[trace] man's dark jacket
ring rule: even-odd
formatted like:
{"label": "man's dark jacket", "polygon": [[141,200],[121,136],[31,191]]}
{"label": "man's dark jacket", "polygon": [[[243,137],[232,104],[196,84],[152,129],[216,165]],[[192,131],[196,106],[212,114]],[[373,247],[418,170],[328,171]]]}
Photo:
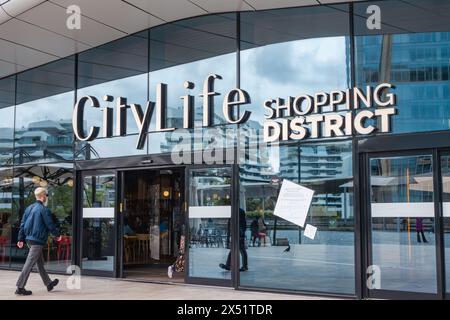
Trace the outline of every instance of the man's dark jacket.
{"label": "man's dark jacket", "polygon": [[18,238],[19,241],[23,241],[26,240],[35,243],[43,245],[47,243],[49,231],[55,236],[59,236],[60,234],[58,229],[53,220],[49,209],[43,205],[42,201],[36,201],[35,203],[27,207],[21,222]]}

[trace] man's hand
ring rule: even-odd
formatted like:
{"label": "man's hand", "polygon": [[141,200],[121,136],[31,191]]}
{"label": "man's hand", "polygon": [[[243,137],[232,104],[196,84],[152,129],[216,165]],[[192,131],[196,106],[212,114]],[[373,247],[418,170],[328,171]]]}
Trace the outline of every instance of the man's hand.
{"label": "man's hand", "polygon": [[55,239],[57,240],[55,241],[60,242],[62,239],[62,235],[61,235]]}
{"label": "man's hand", "polygon": [[24,244],[24,242],[22,241],[18,241],[17,243],[17,247],[21,249],[23,248]]}

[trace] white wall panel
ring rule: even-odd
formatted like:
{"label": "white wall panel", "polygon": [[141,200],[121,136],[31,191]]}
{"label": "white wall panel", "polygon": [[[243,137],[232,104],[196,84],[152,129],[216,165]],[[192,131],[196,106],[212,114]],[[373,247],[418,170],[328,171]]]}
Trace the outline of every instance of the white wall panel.
{"label": "white wall panel", "polygon": [[12,0],[2,5],[3,8],[9,15],[14,16],[18,15],[31,8],[45,2],[45,0]]}
{"label": "white wall panel", "polygon": [[206,14],[208,13],[196,5],[186,0],[154,0],[150,1],[146,0],[126,0],[130,3],[149,12],[158,17],[166,21],[171,21],[178,20],[183,18]]}
{"label": "white wall panel", "polygon": [[53,0],[51,1],[66,8],[71,5],[79,5],[82,15],[118,29],[129,34],[137,32],[159,24],[163,23],[164,21],[148,14],[120,0],[109,0],[106,8],[103,1],[81,0]]}
{"label": "white wall panel", "polygon": [[[77,44],[80,51],[85,50],[91,47],[97,46],[98,43],[104,43],[125,36],[126,34],[103,24],[82,16],[80,23],[81,28],[72,30],[67,27],[66,23],[69,16],[64,8],[49,2],[43,4],[18,16],[19,19],[29,22],[75,40],[81,43]],[[46,16],[51,16],[51,19],[47,19]]]}
{"label": "white wall panel", "polygon": [[[7,61],[0,70],[0,77],[24,70],[24,67],[32,68],[47,62],[98,46],[124,36],[167,22],[217,12],[237,11],[242,10],[247,11],[255,8],[259,10],[297,6],[317,5],[319,1],[313,0],[197,0],[94,0],[13,0],[4,4],[0,11],[0,37],[22,45],[15,46],[13,53],[9,52],[5,55],[0,54],[0,58]],[[67,18],[66,7],[73,4],[80,6],[82,17],[81,22],[82,30],[68,30],[65,26]],[[43,29],[9,17],[8,14],[43,28]],[[30,47],[44,52],[32,51],[37,57],[30,56]],[[323,0],[322,3],[332,3],[338,0]],[[8,63],[19,63],[13,69]]]}
{"label": "white wall panel", "polygon": [[209,12],[214,13],[219,12],[242,11],[252,10],[254,9],[243,0],[225,0],[227,1],[219,0],[190,0]]}
{"label": "white wall panel", "polygon": [[314,0],[280,0],[276,1],[272,0],[247,0],[248,3],[257,10],[262,10],[266,9],[279,8],[289,7],[300,6],[314,5],[318,5],[318,2]]}
{"label": "white wall panel", "polygon": [[13,19],[1,25],[0,32],[0,38],[12,41],[56,56],[55,61],[59,57],[67,57],[75,52],[89,48],[88,46],[80,44],[73,40],[46,30],[41,29],[16,19]]}

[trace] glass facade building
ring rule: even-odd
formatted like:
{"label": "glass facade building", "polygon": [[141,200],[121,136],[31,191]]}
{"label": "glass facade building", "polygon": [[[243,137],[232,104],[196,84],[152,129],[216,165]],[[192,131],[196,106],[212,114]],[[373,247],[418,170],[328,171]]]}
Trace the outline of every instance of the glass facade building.
{"label": "glass facade building", "polygon": [[[172,264],[181,253],[185,253],[185,266],[174,281],[260,290],[340,295],[361,298],[429,297],[444,300],[450,293],[450,0],[388,0],[211,14],[163,24],[76,54],[0,79],[0,268],[19,269],[27,254],[15,246],[23,210],[34,201],[33,189],[40,186],[49,188],[49,207],[64,236],[59,242],[50,237],[44,251],[47,269],[64,274],[70,265],[78,265],[85,274],[160,280],[160,269]],[[354,130],[347,135],[265,143],[263,137],[267,117],[266,98],[281,105],[291,104],[295,95],[348,90],[357,87],[365,91],[382,83],[391,83],[397,99],[389,132],[374,131],[365,136]],[[285,179],[315,191],[304,226],[274,214],[281,186]],[[236,87],[248,92],[248,101],[224,115],[224,98]],[[86,104],[80,121],[76,122],[74,108],[83,97],[98,99],[98,109]],[[371,27],[368,6],[377,6],[381,13],[381,27]],[[78,139],[75,133],[78,124],[83,128],[77,135],[88,136],[90,127],[99,127],[97,139]],[[325,102],[322,114],[344,114],[344,109],[331,110]],[[231,122],[246,112],[252,112],[242,123]],[[312,238],[305,229],[307,224],[318,229]],[[141,122],[150,110],[148,128]],[[136,146],[144,135],[143,148]],[[364,125],[376,125],[374,118]],[[283,117],[293,120],[286,111]]]}

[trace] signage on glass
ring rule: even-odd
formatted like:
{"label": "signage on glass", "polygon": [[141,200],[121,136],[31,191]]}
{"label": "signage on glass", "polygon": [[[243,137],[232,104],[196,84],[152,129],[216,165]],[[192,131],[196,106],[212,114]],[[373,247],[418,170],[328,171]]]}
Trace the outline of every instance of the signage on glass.
{"label": "signage on glass", "polygon": [[[371,134],[377,130],[388,133],[391,129],[390,121],[392,116],[396,114],[396,95],[389,90],[395,87],[389,83],[381,83],[375,87],[367,86],[364,91],[356,87],[350,89],[316,93],[312,95],[303,94],[298,96],[291,96],[286,99],[278,98],[265,100],[262,106],[266,112],[263,128],[265,142],[272,142],[292,140],[302,140],[310,138],[350,136],[354,133],[364,135]],[[113,123],[115,119],[115,136],[122,136],[127,134],[127,117],[130,110],[139,131],[136,149],[143,149],[152,117],[155,117],[156,127],[156,132],[172,131],[176,128],[166,126],[167,98],[168,91],[167,84],[161,83],[156,86],[156,97],[155,102],[149,100],[144,107],[139,104],[128,102],[126,97],[114,97],[110,95],[105,95],[102,100],[106,102],[116,102],[115,108],[107,107],[101,107],[98,98],[89,95],[81,97],[74,106],[72,121],[75,136],[80,141],[91,141],[97,138],[100,134],[104,137],[113,137]],[[251,112],[246,110],[235,116],[238,106],[250,104],[251,100],[249,93],[242,88],[234,88],[225,94],[222,104],[222,110],[224,118],[228,124],[241,124],[250,120]],[[202,91],[199,95],[203,99],[202,116],[202,127],[211,127],[214,107],[214,97],[221,94],[213,89],[215,81],[223,78],[218,74],[209,74],[204,81]],[[183,108],[183,129],[192,129],[194,125],[194,95],[187,94],[181,97]],[[103,113],[102,128],[93,125],[85,131],[84,124],[84,110],[86,106],[98,109]],[[183,85],[185,89],[193,89],[195,84],[186,80]]]}

